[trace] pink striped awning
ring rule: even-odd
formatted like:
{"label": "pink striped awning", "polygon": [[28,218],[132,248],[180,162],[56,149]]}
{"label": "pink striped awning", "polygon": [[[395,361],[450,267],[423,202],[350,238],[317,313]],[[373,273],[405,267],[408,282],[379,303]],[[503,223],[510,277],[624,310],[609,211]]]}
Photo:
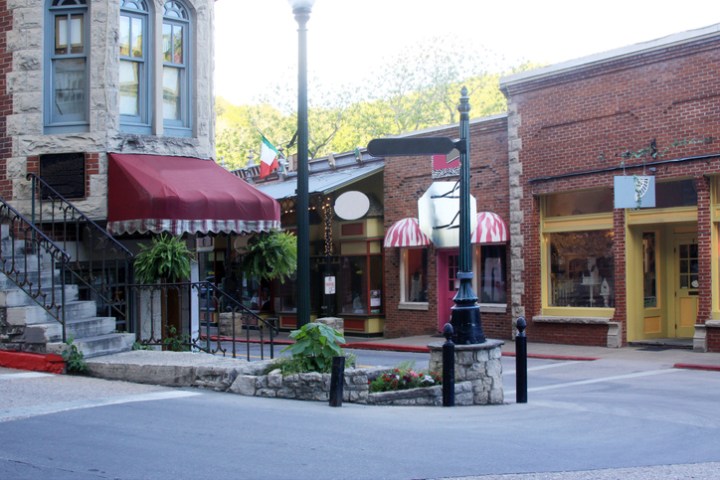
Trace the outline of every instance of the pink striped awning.
{"label": "pink striped awning", "polygon": [[417,218],[404,218],[392,224],[385,234],[384,247],[406,247],[425,246],[430,245],[431,241],[421,230]]}
{"label": "pink striped awning", "polygon": [[472,233],[471,242],[475,244],[503,243],[508,241],[509,238],[507,225],[500,216],[492,212],[477,212],[477,227]]}

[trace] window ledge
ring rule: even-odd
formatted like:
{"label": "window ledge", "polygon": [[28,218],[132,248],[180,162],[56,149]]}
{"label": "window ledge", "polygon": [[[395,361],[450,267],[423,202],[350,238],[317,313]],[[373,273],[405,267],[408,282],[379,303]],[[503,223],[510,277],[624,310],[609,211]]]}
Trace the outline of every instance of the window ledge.
{"label": "window ledge", "polygon": [[534,323],[550,323],[573,324],[590,324],[605,325],[609,324],[612,319],[611,318],[591,317],[567,316],[550,316],[543,315],[539,316],[536,316],[532,319]]}
{"label": "window ledge", "polygon": [[427,311],[429,308],[429,304],[426,302],[400,302],[398,305],[398,309],[403,310],[416,310]]}
{"label": "window ledge", "polygon": [[507,313],[507,304],[496,304],[480,303],[479,306],[481,313]]}
{"label": "window ledge", "polygon": [[720,320],[709,320],[705,322],[705,326],[707,327],[714,328],[720,328]]}

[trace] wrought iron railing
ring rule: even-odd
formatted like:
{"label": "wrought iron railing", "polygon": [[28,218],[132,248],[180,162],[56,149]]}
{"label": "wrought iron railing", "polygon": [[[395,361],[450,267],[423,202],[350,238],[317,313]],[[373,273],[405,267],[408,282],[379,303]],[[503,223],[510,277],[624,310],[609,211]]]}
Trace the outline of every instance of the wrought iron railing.
{"label": "wrought iron railing", "polygon": [[99,315],[116,317],[117,331],[129,331],[134,322],[130,316],[134,310],[128,303],[130,297],[127,286],[133,283],[133,254],[102,227],[88,217],[56,190],[37,175],[31,173],[26,176],[31,181],[32,195],[31,215],[33,224],[63,248],[71,256],[67,271],[69,277],[66,281],[78,284],[80,300],[95,300]]}
{"label": "wrought iron railing", "polygon": [[41,231],[29,220],[7,203],[0,197],[0,270],[11,282],[17,286],[61,324],[63,342],[67,342],[65,323],[65,280],[70,258],[69,254]]}
{"label": "wrought iron railing", "polygon": [[264,360],[269,347],[269,358],[275,358],[275,337],[278,331],[277,320],[271,317],[263,317],[209,281],[188,283],[138,284],[129,286],[136,311],[134,315],[137,343],[140,348],[159,347],[168,350],[190,351],[197,350],[236,358],[242,354],[238,352],[238,344],[244,344],[245,356],[248,361],[256,357]]}

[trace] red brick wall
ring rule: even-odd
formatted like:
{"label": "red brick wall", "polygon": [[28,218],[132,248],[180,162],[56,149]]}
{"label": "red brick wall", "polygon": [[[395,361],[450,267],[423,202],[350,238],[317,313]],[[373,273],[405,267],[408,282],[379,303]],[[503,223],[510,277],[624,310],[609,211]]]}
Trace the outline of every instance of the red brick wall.
{"label": "red brick wall", "polygon": [[7,162],[11,155],[11,151],[12,143],[11,139],[7,134],[7,119],[8,115],[12,114],[13,107],[12,98],[8,93],[7,88],[7,75],[11,72],[12,66],[12,54],[7,51],[6,32],[12,29],[12,16],[7,7],[7,0],[0,0],[0,197],[7,199],[11,199],[12,193],[12,184],[7,178]]}
{"label": "red brick wall", "polygon": [[[627,151],[638,152],[655,139],[661,155],[656,161],[686,159],[680,162],[659,164],[654,174],[658,181],[674,178],[694,178],[698,187],[698,238],[701,262],[699,322],[704,322],[710,316],[710,228],[708,187],[704,175],[720,174],[720,75],[720,38],[663,49],[584,68],[507,85],[508,102],[517,110],[520,120],[518,135],[522,142],[519,158],[522,165],[521,185],[525,194],[521,204],[525,220],[521,228],[525,243],[523,251],[525,291],[522,301],[528,321],[541,312],[540,274],[539,203],[537,196],[553,192],[612,186],[613,177],[620,174],[621,154]],[[599,335],[597,326],[530,324],[527,336],[534,341],[558,341],[563,343],[596,344],[584,338]],[[623,322],[623,338],[626,338],[625,267],[624,223],[622,210],[614,213],[616,309],[615,321]],[[642,173],[642,159],[630,158],[625,161],[628,174]],[[699,142],[682,144],[685,139]]]}
{"label": "red brick wall", "polygon": [[720,328],[712,327],[714,328],[707,328],[706,332],[707,348],[708,352],[720,352]]}
{"label": "red brick wall", "polygon": [[[503,116],[477,122],[470,122],[470,170],[471,178],[470,192],[476,198],[478,211],[492,211],[498,214],[509,224],[507,130],[507,118]],[[389,338],[401,336],[438,333],[435,250],[431,245],[428,251],[428,311],[398,310],[399,297],[400,253],[398,248],[386,248],[384,256],[386,303],[385,336]],[[402,218],[418,216],[417,201],[432,183],[430,156],[416,157],[399,157],[388,159],[385,164],[384,175],[384,217],[386,229],[394,222]],[[486,336],[494,338],[511,338],[510,313],[504,314],[483,314],[481,319]],[[459,135],[458,126],[435,131],[418,136],[445,136],[456,139]],[[508,244],[508,270],[510,265]],[[505,283],[509,285],[509,272]]]}

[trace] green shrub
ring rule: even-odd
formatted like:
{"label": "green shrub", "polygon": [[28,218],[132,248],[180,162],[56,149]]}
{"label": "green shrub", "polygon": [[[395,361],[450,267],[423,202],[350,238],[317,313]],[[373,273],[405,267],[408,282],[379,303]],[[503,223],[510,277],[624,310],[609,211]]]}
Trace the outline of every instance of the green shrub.
{"label": "green shrub", "polygon": [[83,374],[87,373],[88,369],[87,363],[85,361],[83,352],[79,350],[77,346],[73,342],[75,341],[71,336],[66,342],[67,348],[62,352],[62,356],[66,364],[66,372],[69,374]]}
{"label": "green shrub", "polygon": [[295,343],[287,346],[281,352],[290,351],[292,355],[290,359],[279,361],[279,365],[284,375],[305,372],[314,372],[327,373],[331,371],[333,357],[344,355],[340,345],[345,342],[342,333],[324,324],[312,322],[305,325],[298,330],[291,331],[290,338],[294,339]]}

